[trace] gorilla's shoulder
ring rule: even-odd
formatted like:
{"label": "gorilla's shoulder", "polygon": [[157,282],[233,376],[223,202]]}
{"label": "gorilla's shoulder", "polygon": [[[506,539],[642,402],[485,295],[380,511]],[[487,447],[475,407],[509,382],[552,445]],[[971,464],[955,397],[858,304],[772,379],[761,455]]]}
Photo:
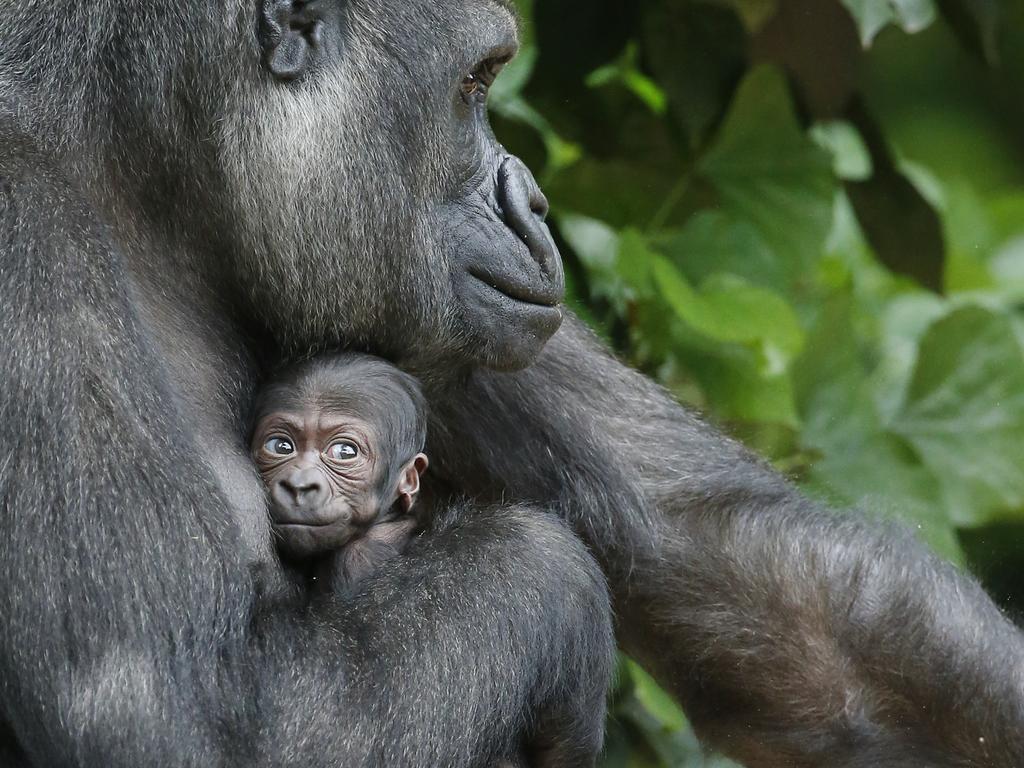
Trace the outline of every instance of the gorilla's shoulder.
{"label": "gorilla's shoulder", "polygon": [[37,140],[16,121],[9,111],[0,108],[0,177],[9,189],[30,187],[36,184],[51,184],[63,175],[59,166],[42,148]]}
{"label": "gorilla's shoulder", "polygon": [[[93,326],[102,314],[96,308],[109,306],[123,293],[126,279],[117,251],[99,214],[65,167],[34,138],[0,115],[0,264],[10,269],[0,271],[0,313],[6,318],[8,334],[60,336],[60,327],[44,328],[38,321],[42,316],[66,327],[81,327],[87,316]],[[102,332],[109,334],[114,331],[106,326]]]}
{"label": "gorilla's shoulder", "polygon": [[0,245],[7,251],[16,243],[43,245],[52,248],[60,243],[81,245],[84,241],[102,240],[101,230],[94,210],[62,164],[33,137],[0,111]]}

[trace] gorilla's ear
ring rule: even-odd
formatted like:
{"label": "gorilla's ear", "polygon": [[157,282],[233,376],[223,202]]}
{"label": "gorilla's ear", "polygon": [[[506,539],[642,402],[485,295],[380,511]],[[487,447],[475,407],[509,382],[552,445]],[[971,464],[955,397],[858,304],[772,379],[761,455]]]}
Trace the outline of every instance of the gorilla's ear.
{"label": "gorilla's ear", "polygon": [[261,24],[261,41],[267,66],[273,75],[282,80],[293,80],[300,77],[308,71],[321,47],[324,22],[322,4],[319,0],[263,0]]}
{"label": "gorilla's ear", "polygon": [[397,501],[401,504],[402,511],[407,514],[411,511],[420,490],[420,479],[427,469],[429,462],[425,454],[419,452],[402,470],[399,480],[397,491],[398,497]]}

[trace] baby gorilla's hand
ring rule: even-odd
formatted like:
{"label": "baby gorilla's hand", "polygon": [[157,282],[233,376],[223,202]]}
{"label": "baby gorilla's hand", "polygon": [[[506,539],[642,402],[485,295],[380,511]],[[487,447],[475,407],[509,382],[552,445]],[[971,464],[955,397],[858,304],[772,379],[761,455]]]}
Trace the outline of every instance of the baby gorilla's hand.
{"label": "baby gorilla's hand", "polygon": [[380,567],[386,561],[402,553],[415,532],[417,527],[417,521],[410,516],[396,520],[379,523],[370,527],[363,536],[352,541],[337,552],[332,559],[330,583],[333,591],[337,592],[349,590]]}

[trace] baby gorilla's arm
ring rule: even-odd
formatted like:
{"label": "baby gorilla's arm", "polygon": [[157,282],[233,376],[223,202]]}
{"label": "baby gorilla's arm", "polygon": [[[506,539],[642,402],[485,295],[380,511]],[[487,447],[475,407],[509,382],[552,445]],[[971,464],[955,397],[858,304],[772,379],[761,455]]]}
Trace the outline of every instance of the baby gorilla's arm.
{"label": "baby gorilla's arm", "polygon": [[418,527],[415,517],[409,516],[400,519],[379,523],[369,528],[365,535],[342,547],[330,560],[331,573],[329,582],[333,591],[338,592],[351,589],[388,560],[402,553]]}

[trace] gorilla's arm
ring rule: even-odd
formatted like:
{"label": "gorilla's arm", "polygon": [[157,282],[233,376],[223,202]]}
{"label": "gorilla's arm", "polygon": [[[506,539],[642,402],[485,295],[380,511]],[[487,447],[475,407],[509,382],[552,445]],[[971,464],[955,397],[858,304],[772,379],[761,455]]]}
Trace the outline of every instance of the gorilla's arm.
{"label": "gorilla's arm", "polygon": [[531,507],[480,509],[462,507],[444,512],[444,521],[414,541],[405,555],[386,562],[341,606],[325,604],[300,614],[276,610],[257,620],[257,637],[267,637],[262,665],[274,675],[262,677],[258,693],[259,731],[273,730],[244,765],[464,766],[474,768],[517,754],[522,736],[545,752],[544,767],[585,768],[591,765],[602,743],[605,688],[612,667],[613,645],[610,611],[602,573],[576,537],[557,519]]}
{"label": "gorilla's arm", "polygon": [[700,731],[717,746],[755,766],[1024,766],[1024,640],[974,582],[931,555],[908,535],[815,506],[747,451],[700,422],[650,381],[615,361],[576,320],[568,321],[533,368],[518,374],[475,373],[462,391],[437,396],[437,440],[430,448],[438,470],[480,494],[557,503],[596,551],[612,581],[623,644],[680,696]]}

